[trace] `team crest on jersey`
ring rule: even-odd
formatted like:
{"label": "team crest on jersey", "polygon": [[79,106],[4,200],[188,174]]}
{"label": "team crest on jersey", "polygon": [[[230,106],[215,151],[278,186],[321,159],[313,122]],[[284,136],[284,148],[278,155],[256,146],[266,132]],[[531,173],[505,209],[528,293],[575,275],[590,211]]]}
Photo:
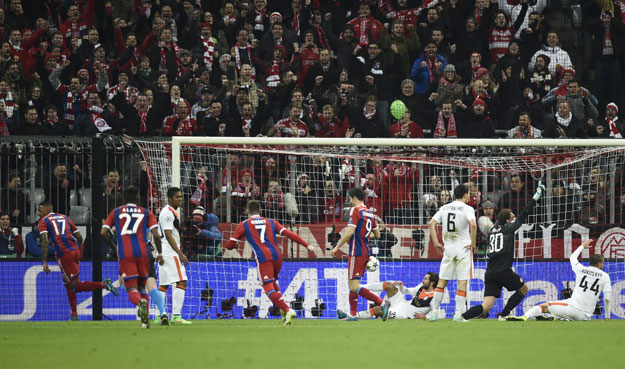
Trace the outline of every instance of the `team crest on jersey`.
{"label": "team crest on jersey", "polygon": [[618,227],[614,227],[603,232],[597,241],[595,247],[595,253],[600,253],[606,258],[621,258],[625,257],[625,229]]}
{"label": "team crest on jersey", "polygon": [[266,280],[268,279],[268,277],[266,274],[263,279]]}

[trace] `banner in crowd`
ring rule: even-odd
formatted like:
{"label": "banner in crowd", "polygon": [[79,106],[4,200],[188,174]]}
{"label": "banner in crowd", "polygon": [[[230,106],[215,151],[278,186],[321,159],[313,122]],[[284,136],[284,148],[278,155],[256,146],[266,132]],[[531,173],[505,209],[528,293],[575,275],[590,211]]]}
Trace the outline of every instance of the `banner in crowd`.
{"label": "banner in crowd", "polygon": [[[258,306],[258,316],[266,318],[271,302],[265,295],[257,278],[256,263],[248,261],[190,262],[187,271],[189,279],[183,312],[183,318],[215,319],[221,316],[242,318],[245,306]],[[0,262],[0,320],[69,320],[70,310],[58,266],[51,265],[52,272],[46,276],[39,262]],[[347,262],[343,261],[293,261],[284,263],[280,276],[280,285],[286,302],[293,302],[298,297],[302,298],[300,317],[316,318],[312,312],[315,306],[321,307],[322,318],[335,318],[337,308],[348,311]],[[559,299],[561,291],[567,287],[574,288],[574,275],[568,261],[562,262],[518,262],[514,267],[527,283],[530,292],[513,314],[520,314],[536,304]],[[428,271],[438,272],[439,263],[434,261],[421,262],[407,261],[381,261],[380,270],[368,274],[362,283],[381,281],[403,281],[409,288],[418,285]],[[606,262],[604,270],[610,274],[612,281],[612,318],[625,318],[625,267],[623,262]],[[121,292],[117,298],[104,290],[103,312],[106,317],[117,320],[136,320],[136,308],[131,305],[125,292]],[[483,297],[485,262],[476,262],[474,275],[467,298],[469,305],[479,304]],[[83,320],[91,319],[91,293],[78,293],[79,314]],[[448,286],[442,305],[448,317],[452,316],[454,307],[455,284],[452,280]],[[118,267],[117,262],[104,262],[103,267],[103,276],[117,281]],[[91,263],[84,261],[81,265],[81,279],[89,281],[91,274]],[[504,307],[500,298],[491,312],[491,318]],[[359,311],[367,308],[366,302],[360,298]],[[171,313],[171,288],[166,299]],[[232,310],[227,310],[228,300],[233,301]],[[511,294],[504,291],[503,298],[507,299]]]}
{"label": "banner in crowd", "polygon": [[[596,252],[609,259],[625,259],[625,229],[608,225],[587,225],[573,224],[566,228],[557,230],[556,224],[523,224],[517,232],[516,258],[547,259],[561,260],[569,257],[572,252],[584,241],[591,238],[597,241],[594,247],[600,249]],[[442,255],[431,244],[428,226],[399,226],[389,225],[387,229],[397,240],[395,243],[385,242],[372,242],[380,249],[395,258],[418,259],[441,259]],[[284,258],[331,258],[329,250],[332,246],[328,237],[333,231],[333,224],[312,224],[298,226],[293,229],[305,240],[315,247],[315,252],[310,252],[305,248],[294,243],[285,238],[280,238]],[[225,256],[235,258],[251,258],[253,252],[250,245],[241,241],[238,248],[232,251],[226,251]],[[229,224],[220,224],[224,239],[228,239],[234,227]],[[347,224],[337,224],[334,228],[336,232],[341,231]],[[341,250],[344,256],[348,254],[347,244]],[[596,253],[592,247],[590,253]],[[384,240],[384,231],[382,235]]]}

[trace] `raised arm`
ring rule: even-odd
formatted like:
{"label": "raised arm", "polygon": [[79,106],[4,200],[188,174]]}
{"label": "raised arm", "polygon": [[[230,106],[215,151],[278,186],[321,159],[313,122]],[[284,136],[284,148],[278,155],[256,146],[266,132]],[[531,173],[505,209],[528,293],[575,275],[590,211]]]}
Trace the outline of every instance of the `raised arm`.
{"label": "raised arm", "polygon": [[570,263],[573,270],[576,271],[580,266],[579,259],[578,261],[579,256],[584,249],[589,249],[591,244],[593,241],[593,239],[589,239],[581,244],[571,255],[570,258]]}

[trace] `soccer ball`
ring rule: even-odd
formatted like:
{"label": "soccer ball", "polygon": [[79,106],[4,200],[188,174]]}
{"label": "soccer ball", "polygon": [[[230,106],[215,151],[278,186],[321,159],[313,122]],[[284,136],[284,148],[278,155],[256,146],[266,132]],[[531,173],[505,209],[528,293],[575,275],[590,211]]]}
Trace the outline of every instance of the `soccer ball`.
{"label": "soccer ball", "polygon": [[404,102],[400,100],[396,100],[391,103],[390,110],[392,116],[397,120],[399,120],[404,117],[404,116],[406,112],[407,108]]}
{"label": "soccer ball", "polygon": [[373,272],[377,271],[379,267],[379,263],[378,259],[373,256],[370,256],[370,260],[367,263],[366,267],[369,272]]}

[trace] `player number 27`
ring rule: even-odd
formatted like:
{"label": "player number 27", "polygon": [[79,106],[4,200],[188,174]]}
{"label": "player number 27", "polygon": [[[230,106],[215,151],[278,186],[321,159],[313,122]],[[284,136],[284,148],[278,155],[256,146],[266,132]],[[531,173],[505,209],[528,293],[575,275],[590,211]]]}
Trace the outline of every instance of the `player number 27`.
{"label": "player number 27", "polygon": [[136,218],[133,225],[132,230],[128,229],[130,225],[131,221],[131,215],[126,213],[122,213],[119,217],[126,220],[122,226],[122,230],[121,235],[123,235],[136,234],[139,226],[144,218],[144,214],[140,213],[134,213],[132,214],[132,218]]}

